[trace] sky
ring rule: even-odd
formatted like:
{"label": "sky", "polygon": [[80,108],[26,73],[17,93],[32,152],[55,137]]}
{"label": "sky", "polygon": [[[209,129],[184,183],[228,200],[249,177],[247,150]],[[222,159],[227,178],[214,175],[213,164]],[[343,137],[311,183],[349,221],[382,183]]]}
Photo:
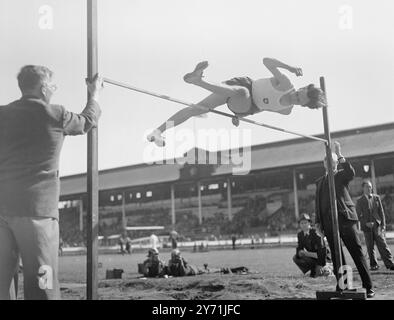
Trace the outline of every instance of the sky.
{"label": "sky", "polygon": [[[312,83],[319,85],[319,77],[324,76],[326,81],[330,129],[335,131],[380,124],[394,121],[394,21],[393,16],[394,2],[390,0],[368,1],[279,0],[275,1],[240,0],[98,0],[98,25],[99,73],[105,77],[195,104],[210,93],[206,90],[183,82],[183,75],[192,70],[199,61],[208,60],[210,65],[205,73],[206,81],[219,82],[237,76],[247,76],[257,79],[271,76],[261,61],[265,57],[272,57],[303,70],[303,77],[296,77],[284,70],[296,88]],[[86,2],[81,0],[0,0],[0,63],[2,70],[0,74],[0,105],[4,105],[21,97],[15,77],[22,66],[28,64],[45,65],[55,72],[55,81],[59,88],[51,102],[63,105],[72,112],[81,112],[86,102]],[[240,139],[230,141],[241,146],[295,138],[294,136],[247,124],[234,128],[230,119],[211,114],[207,117],[190,119],[179,127],[178,133],[193,132],[197,137],[192,144],[172,139],[169,131],[167,147],[160,149],[145,141],[146,134],[180,109],[181,105],[106,84],[99,101],[103,112],[99,125],[99,170],[141,163],[154,159],[168,158],[181,155],[194,145],[212,150],[235,146],[224,143],[215,143],[215,138],[206,141],[198,138],[201,131],[214,129],[239,134]],[[296,107],[289,116],[266,112],[251,116],[254,120],[309,135],[323,133],[322,111]],[[86,136],[66,137],[60,161],[60,172],[62,176],[86,172]],[[223,105],[217,110],[228,111]]]}

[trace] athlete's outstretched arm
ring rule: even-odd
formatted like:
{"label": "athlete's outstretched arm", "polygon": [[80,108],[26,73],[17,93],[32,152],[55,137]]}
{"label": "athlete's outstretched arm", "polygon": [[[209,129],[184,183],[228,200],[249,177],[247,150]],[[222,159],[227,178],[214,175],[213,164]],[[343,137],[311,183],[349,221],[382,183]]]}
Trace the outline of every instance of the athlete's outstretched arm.
{"label": "athlete's outstretched arm", "polygon": [[293,73],[298,76],[302,76],[303,75],[302,70],[301,68],[295,67],[290,66],[276,59],[272,58],[264,58],[263,61],[264,64],[267,68],[274,76],[274,77],[278,79],[284,75],[277,69],[280,68],[287,70],[292,73]]}

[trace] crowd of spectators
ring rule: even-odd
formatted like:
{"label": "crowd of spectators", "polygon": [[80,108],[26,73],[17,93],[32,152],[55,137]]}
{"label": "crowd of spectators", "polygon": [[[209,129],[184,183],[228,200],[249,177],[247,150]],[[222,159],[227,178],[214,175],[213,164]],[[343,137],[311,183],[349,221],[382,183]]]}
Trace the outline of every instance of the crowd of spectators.
{"label": "crowd of spectators", "polygon": [[[247,195],[234,197],[233,206],[241,209],[233,215],[232,221],[229,220],[226,210],[226,198],[218,204],[218,212],[207,217],[203,216],[201,225],[193,207],[191,209],[183,208],[176,212],[176,224],[172,226],[170,210],[166,208],[143,208],[126,213],[129,225],[141,226],[152,225],[160,225],[169,230],[173,228],[186,237],[193,239],[205,239],[209,237],[231,237],[231,234],[252,234],[257,229],[263,234],[273,236],[283,233],[293,232],[298,228],[294,212],[294,204],[289,204],[289,193],[275,194],[275,198],[280,205],[272,213],[267,209],[268,199],[260,195],[247,196]],[[83,224],[83,231],[79,230],[79,213],[78,208],[67,208],[61,209],[60,220],[60,233],[65,247],[85,245],[85,233],[86,220]],[[110,214],[118,218],[104,219],[105,213],[100,212],[99,235],[106,237],[122,232],[121,212]],[[382,196],[382,203],[385,210],[388,228],[390,231],[390,225],[394,220],[394,207],[393,194],[388,190],[383,190],[387,192]],[[299,198],[299,212],[308,213],[314,221],[314,194]]]}
{"label": "crowd of spectators", "polygon": [[72,247],[83,246],[85,243],[85,231],[83,228],[82,232],[79,228],[79,209],[75,207],[65,208],[60,210],[59,218],[60,234],[60,238],[62,239],[63,247]]}

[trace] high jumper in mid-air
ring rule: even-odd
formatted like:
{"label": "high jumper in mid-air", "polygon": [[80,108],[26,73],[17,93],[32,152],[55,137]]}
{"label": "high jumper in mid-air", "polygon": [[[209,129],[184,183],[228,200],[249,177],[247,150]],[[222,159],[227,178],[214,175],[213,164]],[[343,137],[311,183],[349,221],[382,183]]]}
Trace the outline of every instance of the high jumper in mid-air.
{"label": "high jumper in mid-air", "polygon": [[270,77],[254,80],[249,77],[236,77],[218,84],[210,83],[204,80],[203,72],[208,66],[208,61],[199,62],[194,70],[184,76],[184,81],[208,90],[211,94],[195,105],[206,107],[206,109],[190,106],[179,111],[172,116],[151,133],[146,138],[160,147],[165,145],[163,134],[168,127],[168,123],[170,123],[170,127],[174,127],[184,122],[194,116],[198,116],[208,112],[222,105],[227,104],[229,110],[234,113],[233,123],[236,125],[240,124],[238,119],[264,111],[269,111],[287,115],[291,113],[292,109],[295,105],[316,109],[325,106],[325,100],[323,91],[312,84],[310,84],[297,90],[287,76],[278,69],[285,69],[299,77],[303,75],[302,69],[297,67],[293,67],[272,58],[264,58],[263,63],[272,74],[272,77]]}

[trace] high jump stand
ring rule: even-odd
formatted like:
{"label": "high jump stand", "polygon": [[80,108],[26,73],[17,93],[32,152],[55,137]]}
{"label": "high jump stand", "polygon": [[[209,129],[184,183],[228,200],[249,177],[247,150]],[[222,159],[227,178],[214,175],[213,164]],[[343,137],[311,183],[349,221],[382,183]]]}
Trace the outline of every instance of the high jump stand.
{"label": "high jump stand", "polygon": [[[92,129],[88,132],[87,143],[87,194],[88,198],[87,209],[87,271],[86,275],[87,279],[86,296],[87,300],[98,300],[98,231],[99,209],[98,157],[98,127]],[[90,82],[98,72],[98,58],[97,35],[97,0],[87,0],[87,78]],[[88,91],[88,99],[91,97]]]}
{"label": "high jump stand", "polygon": [[[87,193],[88,197],[87,212],[87,279],[86,298],[89,300],[98,300],[98,232],[99,210],[98,156],[98,131],[97,127],[89,131],[87,141]],[[323,115],[325,139],[314,136],[310,136],[276,127],[244,118],[240,118],[237,120],[268,128],[296,135],[325,143],[328,168],[329,187],[331,211],[334,234],[333,236],[334,242],[336,262],[335,270],[338,270],[339,277],[341,277],[342,264],[338,223],[338,217],[334,179],[334,174],[332,170],[332,161],[331,140],[328,119],[327,107],[322,107]],[[87,78],[90,82],[98,72],[97,22],[97,0],[87,0]],[[366,299],[366,292],[358,292],[354,290],[342,290],[331,292],[325,291],[317,291],[316,294],[317,299]],[[121,87],[153,96],[180,104],[206,109],[206,107],[188,103],[180,100],[134,87],[127,84],[104,78],[105,82]],[[209,112],[234,119],[234,115],[215,110],[209,110]],[[320,77],[320,88],[326,93],[324,77]]]}
{"label": "high jump stand", "polygon": [[[327,103],[326,106],[322,108],[323,115],[324,129],[326,141],[325,145],[326,149],[326,154],[328,174],[331,214],[333,237],[335,252],[334,251],[336,263],[334,266],[334,270],[338,273],[338,291],[316,291],[316,298],[319,300],[342,299],[366,300],[366,292],[362,292],[348,287],[343,277],[347,276],[346,272],[346,268],[343,268],[341,249],[342,249],[340,241],[338,218],[337,204],[335,186],[334,180],[333,163],[331,145],[331,139],[328,116]],[[320,86],[324,93],[327,102],[326,86],[324,77],[320,77]],[[341,287],[340,283],[342,283],[343,290]]]}

